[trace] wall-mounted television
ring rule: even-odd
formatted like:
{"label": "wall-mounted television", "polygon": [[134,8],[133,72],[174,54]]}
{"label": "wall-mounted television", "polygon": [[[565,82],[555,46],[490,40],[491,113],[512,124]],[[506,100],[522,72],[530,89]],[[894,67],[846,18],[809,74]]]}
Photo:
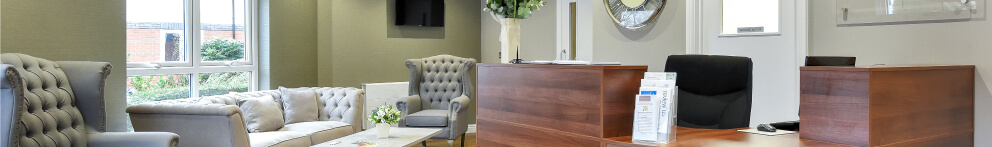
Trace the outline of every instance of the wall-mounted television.
{"label": "wall-mounted television", "polygon": [[444,27],[444,17],[445,9],[444,0],[396,0],[396,18],[395,25],[404,26],[414,26],[437,27]]}

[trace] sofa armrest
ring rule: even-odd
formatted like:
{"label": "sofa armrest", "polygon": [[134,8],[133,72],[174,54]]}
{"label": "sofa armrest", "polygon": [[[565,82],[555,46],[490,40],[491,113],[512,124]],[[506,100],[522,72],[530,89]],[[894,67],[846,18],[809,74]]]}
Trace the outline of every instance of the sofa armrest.
{"label": "sofa armrest", "polygon": [[88,146],[97,147],[116,147],[131,146],[154,147],[177,147],[179,137],[176,133],[162,132],[105,132],[101,133],[96,133],[88,134]]}
{"label": "sofa armrest", "polygon": [[245,120],[240,109],[234,105],[212,104],[165,103],[143,103],[130,106],[126,109],[130,116],[131,121],[135,131],[160,132],[173,132],[183,137],[183,141],[179,142],[179,146],[250,146],[247,129],[245,125]]}
{"label": "sofa armrest", "polygon": [[[422,109],[422,101],[419,95],[413,95],[404,98],[400,98],[396,103],[396,105],[397,109],[402,112],[401,113],[402,118],[404,118],[410,114],[421,111]],[[405,125],[405,119],[401,119],[399,125],[402,127],[406,126]]]}
{"label": "sofa armrest", "polygon": [[451,100],[449,104],[449,110],[453,111],[451,116],[456,116],[453,114],[457,113],[461,113],[466,110],[467,110],[471,103],[471,99],[464,95],[461,96]]}
{"label": "sofa armrest", "polygon": [[[108,76],[110,75],[112,67],[110,63],[106,62],[74,61],[57,61],[58,66],[65,74],[72,89],[71,89],[76,99],[77,106],[87,126],[98,131],[106,131],[106,119],[104,114],[106,114],[105,107],[105,91],[104,91]],[[125,98],[112,99],[110,100],[122,100]]]}

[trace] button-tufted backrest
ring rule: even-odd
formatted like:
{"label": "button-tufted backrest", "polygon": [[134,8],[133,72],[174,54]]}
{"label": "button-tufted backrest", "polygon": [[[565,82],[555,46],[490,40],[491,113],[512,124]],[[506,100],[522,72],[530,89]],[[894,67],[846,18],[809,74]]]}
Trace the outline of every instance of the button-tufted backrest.
{"label": "button-tufted backrest", "polygon": [[66,75],[56,62],[21,54],[8,53],[0,55],[0,64],[9,64],[15,67],[23,91],[18,94],[21,105],[19,109],[20,121],[15,128],[12,143],[22,147],[41,146],[87,146],[87,127],[84,122],[83,115],[77,107],[76,99]]}
{"label": "button-tufted backrest", "polygon": [[476,62],[475,59],[458,57],[449,55],[440,55],[421,59],[409,59],[406,63],[411,72],[410,91],[410,95],[419,94],[422,100],[422,108],[427,109],[443,109],[447,111],[450,100],[463,95],[471,96],[472,87],[468,75],[469,71],[473,68]]}
{"label": "button-tufted backrest", "polygon": [[[303,87],[301,88],[292,88],[295,90],[314,90],[318,95],[318,120],[323,121],[340,121],[354,125],[361,124],[362,120],[361,112],[364,106],[364,90],[348,87]],[[266,90],[264,91],[247,92],[194,98],[171,100],[151,102],[152,103],[188,103],[211,104],[237,105],[237,102],[242,99],[267,95],[272,96],[277,103],[282,104],[281,95],[278,90]],[[355,127],[356,131],[360,131],[361,127]]]}

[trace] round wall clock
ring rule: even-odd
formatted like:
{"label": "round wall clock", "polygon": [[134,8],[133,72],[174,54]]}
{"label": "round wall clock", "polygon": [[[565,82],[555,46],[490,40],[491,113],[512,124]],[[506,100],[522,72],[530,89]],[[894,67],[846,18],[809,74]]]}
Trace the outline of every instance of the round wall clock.
{"label": "round wall clock", "polygon": [[613,19],[616,24],[625,28],[632,30],[637,30],[652,23],[655,19],[662,11],[666,3],[666,0],[604,0],[607,11]]}

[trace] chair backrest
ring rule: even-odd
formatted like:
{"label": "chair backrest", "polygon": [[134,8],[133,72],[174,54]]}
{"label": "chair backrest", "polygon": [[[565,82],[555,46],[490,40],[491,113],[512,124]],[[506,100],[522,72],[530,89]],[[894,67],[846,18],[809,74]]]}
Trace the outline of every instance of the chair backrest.
{"label": "chair backrest", "polygon": [[665,72],[677,72],[678,100],[678,126],[695,128],[726,129],[745,127],[749,126],[750,119],[752,82],[752,62],[750,58],[742,57],[707,55],[673,55],[668,57],[666,64]]}
{"label": "chair backrest", "polygon": [[[5,103],[9,98],[14,103],[19,105],[1,109],[13,109],[20,112],[12,116],[3,118],[6,125],[13,125],[10,132],[5,131],[1,136],[10,141],[3,145],[26,146],[85,146],[87,142],[87,127],[84,121],[84,115],[104,115],[102,114],[85,114],[77,108],[76,99],[67,77],[59,65],[55,62],[22,54],[7,53],[0,55],[0,64],[9,64],[15,68],[15,75],[4,74],[7,81],[12,81],[20,86],[14,89],[15,97],[3,97]],[[103,126],[90,126],[94,128],[103,128]]]}
{"label": "chair backrest", "polygon": [[407,60],[406,65],[410,70],[410,82],[409,95],[419,95],[422,100],[422,109],[443,109],[447,111],[450,100],[463,95],[470,96],[472,91],[471,80],[468,75],[469,71],[475,66],[476,60],[471,58],[464,58],[448,55],[440,55],[421,59],[411,59]]}

